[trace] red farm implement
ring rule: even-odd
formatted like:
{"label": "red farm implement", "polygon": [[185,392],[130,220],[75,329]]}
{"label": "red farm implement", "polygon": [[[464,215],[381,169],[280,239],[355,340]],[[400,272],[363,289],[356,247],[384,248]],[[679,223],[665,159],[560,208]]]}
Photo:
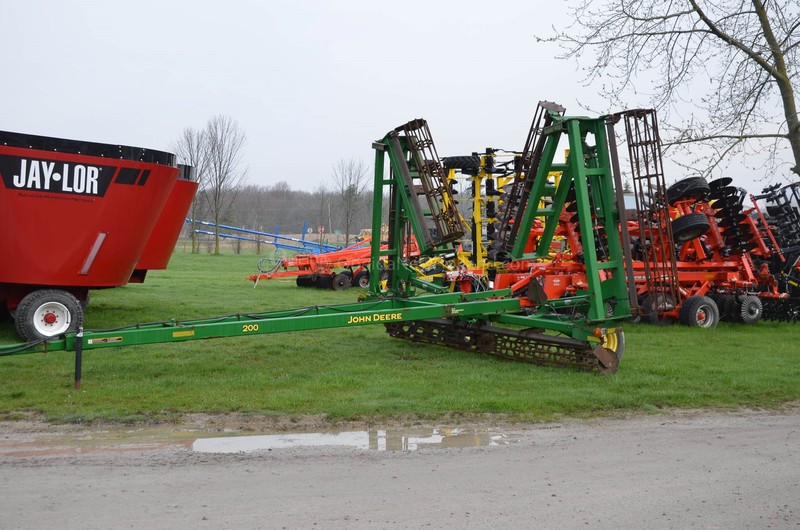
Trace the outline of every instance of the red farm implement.
{"label": "red farm implement", "polygon": [[84,142],[0,131],[0,174],[3,186],[0,192],[0,221],[4,229],[0,238],[0,253],[14,258],[0,261],[0,297],[6,309],[14,316],[18,333],[27,340],[48,338],[78,329],[90,290],[120,286],[130,282],[143,282],[148,270],[166,267],[197,186],[191,179],[192,167],[177,165],[173,154],[141,148]]}
{"label": "red farm implement", "polygon": [[[613,134],[613,124],[624,122],[637,208],[625,212],[626,222],[611,224],[601,216],[599,204],[606,192],[589,182],[587,199],[579,199],[573,182],[561,200],[558,196],[557,176],[551,180],[552,192],[536,196],[540,203],[538,212],[557,218],[557,224],[542,215],[529,222],[517,215],[530,199],[531,184],[524,176],[525,168],[535,157],[530,136],[524,151],[515,157],[515,177],[509,191],[500,192],[499,216],[495,213],[491,172],[483,172],[485,162],[475,163],[473,194],[480,193],[480,178],[487,179],[486,198],[476,202],[476,210],[484,205],[491,222],[486,226],[488,258],[495,261],[487,271],[494,289],[509,289],[521,297],[522,306],[537,307],[549,300],[567,300],[587,289],[589,264],[584,253],[588,247],[601,261],[609,258],[609,233],[614,232],[631,244],[623,249],[628,273],[629,300],[636,316],[663,323],[678,321],[691,326],[713,327],[720,319],[751,324],[762,318],[796,321],[800,315],[798,280],[800,268],[800,219],[798,205],[798,185],[768,188],[747,207],[745,191],[730,186],[731,179],[724,178],[709,182],[702,178],[686,178],[667,188],[664,183],[660,145],[655,114],[653,110],[634,110],[607,117],[608,134]],[[549,303],[557,313],[575,312],[575,306]],[[505,254],[513,248],[523,257],[509,260]],[[589,203],[589,213],[580,214],[581,201]],[[608,279],[602,266],[598,272],[601,281]],[[765,209],[758,206],[759,200],[765,203]],[[606,309],[613,312],[613,301]]]}
{"label": "red farm implement", "polygon": [[[353,286],[367,289],[370,284],[370,264],[372,252],[372,237],[366,237],[359,242],[340,250],[315,254],[300,254],[287,258],[261,258],[258,263],[259,273],[247,278],[256,286],[260,280],[296,277],[297,287],[313,287],[337,290],[345,290]],[[414,236],[408,238],[403,252],[407,259],[412,259],[421,255]],[[381,248],[389,248],[385,243]]]}

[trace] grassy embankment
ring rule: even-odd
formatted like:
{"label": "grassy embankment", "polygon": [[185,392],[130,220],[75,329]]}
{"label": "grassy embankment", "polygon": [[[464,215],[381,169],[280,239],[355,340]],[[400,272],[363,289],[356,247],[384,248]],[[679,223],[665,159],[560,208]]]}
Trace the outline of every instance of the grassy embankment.
{"label": "grassy embankment", "polygon": [[[715,330],[626,325],[627,346],[617,375],[605,376],[514,363],[485,356],[391,339],[380,326],[372,326],[86,351],[81,391],[72,390],[73,354],[64,352],[0,357],[0,417],[11,419],[35,411],[52,421],[131,420],[169,421],[190,412],[222,413],[238,412],[268,415],[326,414],[333,420],[405,416],[409,414],[431,419],[441,416],[503,413],[520,420],[551,419],[557,415],[586,416],[607,414],[622,410],[650,411],[666,407],[769,407],[800,398],[800,325],[764,322],[751,326],[722,323]],[[293,280],[264,281],[255,290],[245,277],[256,271],[256,255],[191,255],[178,251],[166,271],[152,271],[144,284],[93,292],[85,327],[100,328],[125,324],[353,302],[357,291],[338,292],[296,288]],[[1,323],[0,342],[15,342],[12,323]]]}

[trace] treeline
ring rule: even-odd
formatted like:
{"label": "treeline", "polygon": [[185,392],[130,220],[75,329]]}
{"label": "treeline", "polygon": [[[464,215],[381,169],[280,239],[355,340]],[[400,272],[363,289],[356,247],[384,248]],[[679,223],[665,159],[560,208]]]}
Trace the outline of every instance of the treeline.
{"label": "treeline", "polygon": [[[321,225],[326,234],[339,233],[352,239],[361,229],[371,227],[373,192],[365,191],[349,196],[321,187],[313,192],[291,189],[288,183],[282,181],[272,185],[242,185],[227,192],[227,200],[220,216],[219,224],[271,233],[292,234],[301,234],[305,224],[316,233]],[[194,216],[198,220],[213,222],[214,217],[208,190],[200,190],[197,196]]]}
{"label": "treeline", "polygon": [[[371,226],[372,199],[370,170],[363,162],[352,159],[342,159],[334,163],[329,178],[313,192],[294,190],[284,181],[268,186],[257,186],[246,184],[247,171],[242,158],[242,150],[246,137],[236,121],[227,116],[218,115],[210,119],[202,129],[186,128],[171,147],[181,162],[194,167],[199,188],[189,214],[196,221],[208,221],[216,226],[201,228],[214,232],[213,252],[219,254],[220,236],[225,234],[217,226],[226,225],[269,233],[300,234],[306,222],[315,232],[322,226],[326,234],[344,234],[340,241],[349,243],[360,230]],[[199,252],[196,226],[189,225],[193,252]]]}

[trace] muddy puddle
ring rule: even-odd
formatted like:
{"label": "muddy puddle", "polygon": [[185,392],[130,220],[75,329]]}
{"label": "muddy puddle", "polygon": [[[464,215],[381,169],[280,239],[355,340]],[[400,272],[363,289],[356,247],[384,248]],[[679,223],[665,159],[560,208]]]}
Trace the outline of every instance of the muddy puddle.
{"label": "muddy puddle", "polygon": [[112,428],[88,432],[39,432],[13,435],[0,438],[0,457],[23,457],[71,455],[112,452],[142,452],[178,449],[204,453],[245,453],[296,448],[323,447],[342,447],[370,451],[414,451],[422,449],[482,447],[509,445],[519,440],[519,435],[483,428],[412,428],[405,430],[374,429],[359,431],[349,431],[304,433],[252,434],[242,435],[240,431],[220,432],[177,430],[173,427]]}
{"label": "muddy puddle", "polygon": [[214,453],[238,453],[290,448],[317,447],[346,447],[365,450],[386,451],[414,451],[424,448],[454,448],[483,447],[507,445],[516,441],[516,436],[496,431],[455,428],[433,428],[435,429],[395,430],[375,430],[320,433],[286,433],[265,435],[231,436],[198,439],[192,445],[192,449],[197,452]]}

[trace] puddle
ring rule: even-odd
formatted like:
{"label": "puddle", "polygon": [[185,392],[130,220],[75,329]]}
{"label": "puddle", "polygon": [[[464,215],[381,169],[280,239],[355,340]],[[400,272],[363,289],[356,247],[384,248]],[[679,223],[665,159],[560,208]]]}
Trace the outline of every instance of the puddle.
{"label": "puddle", "polygon": [[383,430],[353,431],[333,433],[289,433],[265,435],[231,436],[197,439],[192,445],[193,451],[207,453],[238,453],[290,448],[323,447],[347,447],[365,450],[388,451],[414,451],[424,448],[458,448],[500,446],[516,442],[517,438],[511,435],[494,431],[456,428],[439,428],[413,431]]}
{"label": "puddle", "polygon": [[204,453],[244,453],[277,449],[319,447],[347,447],[362,450],[387,451],[415,451],[421,449],[483,447],[507,445],[518,441],[521,436],[483,428],[437,428],[394,430],[374,429],[370,430],[314,433],[289,433],[254,435],[243,435],[234,432],[226,433],[174,429],[167,426],[160,427],[112,428],[86,432],[43,431],[0,436],[0,457],[29,457],[121,452],[145,452],[181,449]]}

